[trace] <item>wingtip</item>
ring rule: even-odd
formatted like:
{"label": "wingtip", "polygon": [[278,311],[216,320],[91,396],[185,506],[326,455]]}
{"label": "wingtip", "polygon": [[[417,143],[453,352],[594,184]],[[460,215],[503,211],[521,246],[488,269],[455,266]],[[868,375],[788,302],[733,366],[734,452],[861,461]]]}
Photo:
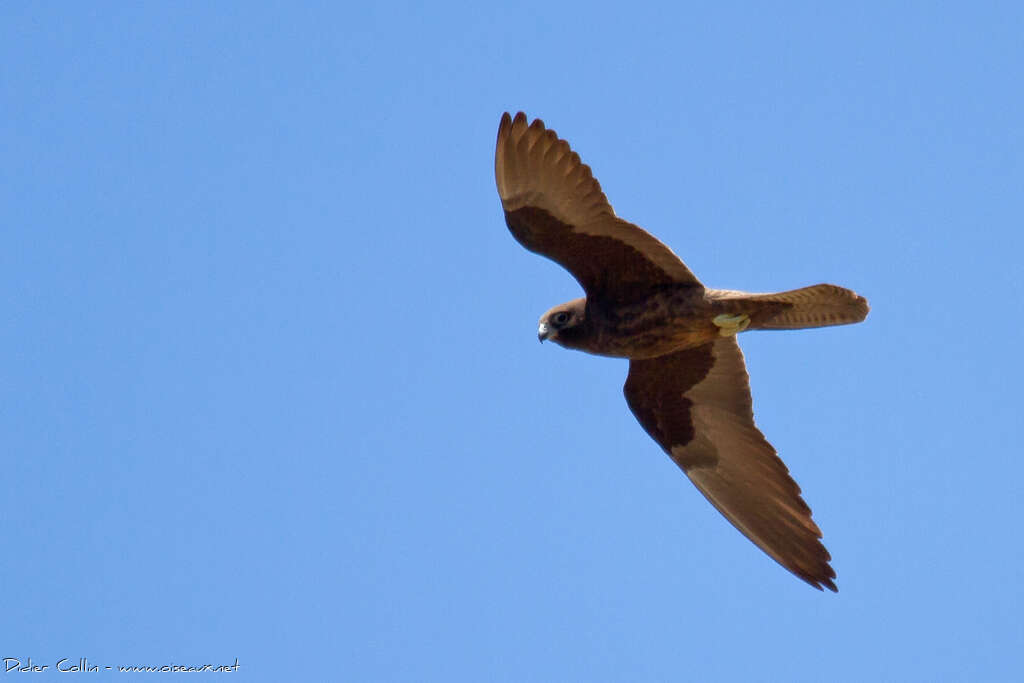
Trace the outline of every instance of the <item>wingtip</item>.
{"label": "wingtip", "polygon": [[532,124],[528,123],[527,115],[521,111],[517,112],[514,116],[507,111],[502,114],[499,124],[497,136],[499,146],[502,139],[514,136],[518,139],[524,129],[537,127],[544,128],[543,122],[539,119],[535,119]]}
{"label": "wingtip", "polygon": [[499,124],[495,150],[495,178],[499,193],[503,201],[506,199],[507,180],[508,176],[515,177],[517,165],[522,163],[523,154],[508,151],[527,141],[532,145],[546,132],[555,137],[554,131],[547,131],[542,120],[538,118],[529,123],[525,112],[519,111],[513,116],[508,110],[502,114]]}
{"label": "wingtip", "polygon": [[815,589],[822,592],[826,589],[834,593],[838,593],[838,589],[832,578],[814,577],[807,575],[798,574],[793,572],[800,580]]}
{"label": "wingtip", "polygon": [[499,131],[513,127],[527,127],[545,129],[545,125],[542,119],[536,117],[531,123],[525,112],[519,111],[513,115],[507,111],[502,114],[499,126]]}
{"label": "wingtip", "polygon": [[827,573],[819,576],[806,575],[801,573],[794,572],[798,577],[811,586],[816,589],[823,592],[825,588],[834,593],[838,593],[838,588],[834,580],[835,574],[831,567],[826,565]]}
{"label": "wingtip", "polygon": [[501,117],[499,124],[498,133],[497,137],[499,141],[508,134],[508,132],[512,126],[512,118],[509,112],[504,112]]}

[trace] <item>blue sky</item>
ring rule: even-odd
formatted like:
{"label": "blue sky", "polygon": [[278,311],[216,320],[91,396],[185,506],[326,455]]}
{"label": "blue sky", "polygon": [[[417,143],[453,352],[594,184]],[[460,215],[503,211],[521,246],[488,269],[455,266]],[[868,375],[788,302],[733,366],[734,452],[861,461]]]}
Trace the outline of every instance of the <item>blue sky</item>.
{"label": "blue sky", "polygon": [[[43,664],[84,657],[98,666],[233,663],[244,681],[1003,680],[1020,673],[1023,452],[1021,447],[1022,219],[1024,212],[1024,11],[1018,3],[896,4],[614,3],[52,3],[6,2],[0,12],[0,447],[3,456],[0,656]],[[863,325],[743,336],[758,422],[801,485],[834,559],[840,593],[818,593],[775,565],[720,517],[635,422],[620,393],[627,364],[536,343],[536,320],[549,306],[580,295],[568,273],[519,247],[505,228],[493,181],[493,144],[503,110],[543,117],[592,167],[619,214],[659,235],[708,286],[765,291],[833,281],[869,297],[873,312]]]}

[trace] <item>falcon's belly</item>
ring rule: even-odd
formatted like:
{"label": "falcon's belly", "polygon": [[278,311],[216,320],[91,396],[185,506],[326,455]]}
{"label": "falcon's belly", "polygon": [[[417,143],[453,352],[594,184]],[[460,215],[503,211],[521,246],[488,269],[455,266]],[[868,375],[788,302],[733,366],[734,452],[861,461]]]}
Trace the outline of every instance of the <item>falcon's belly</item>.
{"label": "falcon's belly", "polygon": [[687,288],[655,293],[639,303],[610,306],[588,306],[588,317],[594,328],[594,348],[588,350],[596,354],[636,359],[651,358],[702,345],[721,337],[722,333],[731,334],[742,329],[742,323],[733,328],[721,326],[722,313],[734,313],[723,308],[722,302],[710,300],[706,297],[703,288]]}
{"label": "falcon's belly", "polygon": [[703,324],[699,321],[691,319],[666,320],[665,324],[653,329],[638,331],[626,334],[605,332],[600,335],[598,347],[593,352],[602,355],[635,359],[654,358],[678,351],[703,345],[719,337],[717,330],[712,324]]}

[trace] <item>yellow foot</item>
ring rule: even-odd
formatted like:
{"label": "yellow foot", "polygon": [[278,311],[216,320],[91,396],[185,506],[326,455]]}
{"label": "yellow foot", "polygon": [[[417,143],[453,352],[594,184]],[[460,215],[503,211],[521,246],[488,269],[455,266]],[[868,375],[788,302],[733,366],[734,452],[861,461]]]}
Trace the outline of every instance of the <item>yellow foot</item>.
{"label": "yellow foot", "polygon": [[743,331],[749,326],[750,322],[749,316],[745,314],[734,315],[722,314],[715,317],[712,321],[719,329],[720,336],[726,337],[731,336]]}

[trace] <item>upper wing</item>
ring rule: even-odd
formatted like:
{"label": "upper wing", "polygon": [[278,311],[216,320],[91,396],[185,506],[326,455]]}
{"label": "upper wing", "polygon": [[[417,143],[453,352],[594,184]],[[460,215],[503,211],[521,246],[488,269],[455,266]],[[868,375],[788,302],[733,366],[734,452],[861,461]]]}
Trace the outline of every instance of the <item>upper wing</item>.
{"label": "upper wing", "polygon": [[734,336],[654,359],[632,360],[624,391],[629,406],[643,427],[669,454],[705,496],[740,531],[784,567],[819,590],[824,586],[836,592],[829,554],[820,541],[821,533],[811,518],[811,512],[784,464],[754,424],[748,378],[743,357]]}
{"label": "upper wing", "polygon": [[507,112],[503,115],[498,132],[495,159],[496,182],[508,225],[515,238],[527,249],[552,259],[570,271],[591,297],[614,297],[621,292],[654,285],[676,283],[700,283],[670,249],[644,230],[617,217],[588,166],[582,164],[578,155],[538,118],[528,125],[526,115],[520,111],[513,120]]}

